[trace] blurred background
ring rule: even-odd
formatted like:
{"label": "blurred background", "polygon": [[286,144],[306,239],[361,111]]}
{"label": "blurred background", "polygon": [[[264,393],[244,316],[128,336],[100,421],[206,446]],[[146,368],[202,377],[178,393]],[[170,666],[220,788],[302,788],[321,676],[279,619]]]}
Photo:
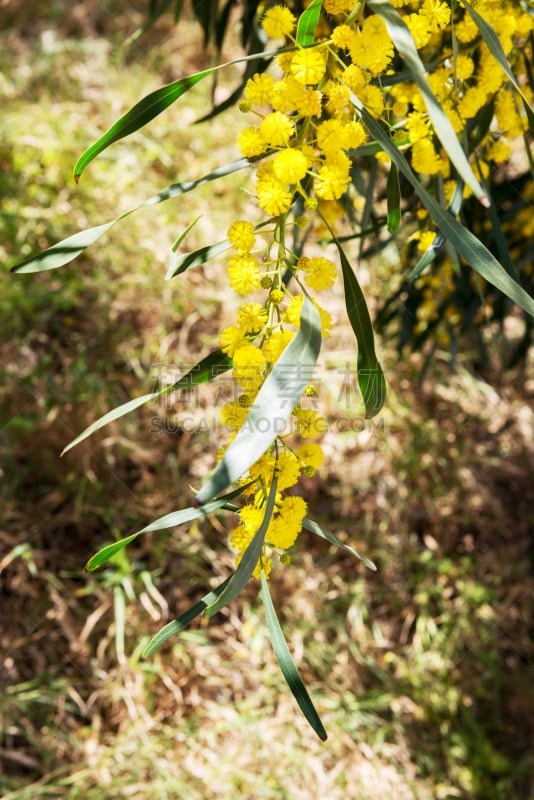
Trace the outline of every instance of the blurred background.
{"label": "blurred background", "polygon": [[[450,347],[436,337],[431,353],[398,351],[398,339],[385,328],[377,343],[390,390],[382,416],[366,422],[358,396],[348,402],[347,365],[355,365],[353,334],[345,318],[340,285],[327,302],[336,326],[322,353],[321,402],[330,423],[323,442],[328,462],[303,485],[311,516],[377,563],[377,573],[324,543],[301,536],[290,565],[272,572],[272,593],[289,645],[328,732],[329,741],[320,744],[300,714],[275,663],[255,583],[212,621],[201,620],[146,661],[139,656],[152,635],[228,575],[233,563],[226,516],[140,538],[104,569],[88,575],[83,565],[99,547],[139,529],[156,517],[191,504],[191,486],[198,486],[224,439],[217,423],[217,387],[201,388],[197,396],[143,407],[60,458],[61,449],[98,416],[133,397],[150,392],[158,378],[180,373],[214,348],[220,328],[231,323],[237,306],[220,258],[165,283],[169,251],[185,226],[203,214],[186,241],[190,250],[223,239],[229,223],[254,209],[243,172],[124,219],[81,257],[61,270],[37,275],[10,275],[8,267],[78,230],[110,220],[173,182],[196,178],[240,156],[234,143],[243,118],[232,109],[203,124],[193,123],[239,84],[239,68],[229,68],[215,90],[205,81],[143,130],[102,153],[76,187],[71,170],[81,152],[148,91],[214,63],[215,54],[187,2],[176,27],[171,13],[162,15],[144,36],[135,38],[148,16],[143,0],[23,3],[0,2],[0,316],[0,793],[5,798],[237,798],[289,800],[472,798],[534,798],[534,675],[532,547],[534,373],[528,354],[504,370],[500,359],[482,364],[478,350],[466,348],[451,361]],[[403,265],[393,241],[358,267],[373,314],[397,288]],[[236,57],[241,42],[230,26],[222,56]],[[489,354],[504,347],[497,325],[491,332]]]}

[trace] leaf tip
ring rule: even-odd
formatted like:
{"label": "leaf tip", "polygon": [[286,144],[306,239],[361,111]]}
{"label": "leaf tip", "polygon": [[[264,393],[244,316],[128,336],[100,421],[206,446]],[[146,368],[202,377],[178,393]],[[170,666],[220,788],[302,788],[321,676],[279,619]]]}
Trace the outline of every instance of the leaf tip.
{"label": "leaf tip", "polygon": [[81,176],[81,173],[75,173],[74,175],[74,179],[76,184],[79,184]]}

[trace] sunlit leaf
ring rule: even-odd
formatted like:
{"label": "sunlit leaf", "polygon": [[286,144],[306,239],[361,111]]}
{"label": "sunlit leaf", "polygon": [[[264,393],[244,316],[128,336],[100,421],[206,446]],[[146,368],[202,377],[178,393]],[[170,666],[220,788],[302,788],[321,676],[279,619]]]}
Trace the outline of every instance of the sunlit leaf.
{"label": "sunlit leaf", "polygon": [[426,75],[425,67],[419,55],[412,36],[407,26],[395,8],[386,0],[368,0],[367,6],[384,20],[389,34],[398,51],[405,61],[422,94],[435,131],[450,159],[463,179],[483,205],[488,205],[488,201],[484,191],[477,180],[450,121],[439,102],[432,91]]}
{"label": "sunlit leaf", "polygon": [[312,302],[305,295],[302,307],[300,329],[284,351],[261,387],[250,411],[236,437],[230,444],[209,480],[202,487],[196,498],[197,502],[203,503],[218,494],[240,477],[263,455],[281,431],[309,381],[319,353],[321,344],[321,322],[319,314]]}
{"label": "sunlit leaf", "polygon": [[277,477],[275,472],[273,477],[262,521],[258,529],[244,553],[224,592],[207,608],[205,615],[209,618],[237,597],[248,582],[257,565],[261,555],[266,533],[271,520],[276,499]]}
{"label": "sunlit leaf", "polygon": [[323,4],[323,0],[313,0],[304,12],[300,16],[297,26],[296,40],[298,45],[302,47],[306,47],[313,44],[315,40],[315,32]]}
{"label": "sunlit leaf", "polygon": [[217,587],[212,591],[207,594],[179,617],[165,625],[150,641],[142,653],[142,657],[146,658],[150,656],[166,641],[183,630],[211,604],[216,600],[218,596],[222,593],[233,576],[229,576]]}
{"label": "sunlit leaf", "polygon": [[351,554],[363,562],[365,566],[374,571],[378,570],[377,569],[376,565],[369,559],[351,546],[344,543],[332,533],[316,523],[315,521],[305,518],[302,523],[303,527],[309,531],[335,545],[345,551]]}
{"label": "sunlit leaf", "polygon": [[307,721],[322,741],[327,740],[327,734],[310,697],[304,685],[297,668],[292,658],[275,611],[269,591],[268,582],[262,569],[261,579],[262,598],[269,632],[274,652],[284,677]]}
{"label": "sunlit leaf", "polygon": [[61,454],[62,455],[103,427],[133,411],[145,404],[173,391],[185,390],[209,381],[223,372],[231,368],[233,362],[222,350],[218,349],[209,354],[177,381],[171,385],[160,390],[130,400],[107,413],[89,426],[79,435],[65,447]]}

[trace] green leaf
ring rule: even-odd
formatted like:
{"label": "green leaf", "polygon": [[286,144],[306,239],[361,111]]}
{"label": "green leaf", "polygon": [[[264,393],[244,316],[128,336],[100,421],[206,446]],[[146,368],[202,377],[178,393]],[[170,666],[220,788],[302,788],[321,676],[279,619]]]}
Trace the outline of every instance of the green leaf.
{"label": "green leaf", "polygon": [[146,526],[139,531],[107,546],[98,551],[87,563],[85,569],[89,571],[94,571],[108,561],[113,556],[122,550],[139,536],[147,532],[165,530],[205,516],[212,512],[221,508],[230,500],[241,493],[244,487],[240,487],[226,495],[210,502],[201,507],[195,506],[167,514]]}
{"label": "green leaf", "polygon": [[290,653],[273,605],[264,571],[262,570],[261,579],[262,598],[268,627],[274,652],[284,677],[307,721],[322,741],[326,741],[327,735],[323,725],[302,680]]}
{"label": "green leaf", "polygon": [[296,40],[299,47],[306,47],[315,43],[315,32],[323,4],[323,0],[312,0],[309,6],[300,16],[297,26]]}
{"label": "green leaf", "polygon": [[245,56],[185,77],[152,92],[141,100],[120,118],[109,130],[84,152],[77,162],[74,169],[74,176],[77,183],[88,165],[104,150],[112,144],[140,129],[165,110],[201,80],[221,69],[238,63],[271,57],[278,54],[278,50]]}
{"label": "green leaf", "polygon": [[404,157],[378,122],[369,114],[355,95],[351,93],[351,101],[357,108],[365,124],[374,138],[381,143],[385,151],[410,183],[440,230],[457,251],[472,268],[526,312],[534,317],[534,301],[529,295],[508,273],[476,236],[468,230],[437,202],[435,198],[422,186]]}
{"label": "green leaf", "polygon": [[185,390],[209,381],[223,372],[231,368],[233,362],[220,348],[209,354],[177,381],[164,389],[135,398],[117,407],[104,415],[89,426],[62,450],[61,456],[67,452],[101,428],[133,411],[146,403],[154,400],[172,391]]}
{"label": "green leaf", "polygon": [[183,273],[189,269],[203,264],[230,248],[231,245],[226,239],[213,245],[205,246],[194,251],[171,259],[169,264],[169,268],[164,279],[169,280]]}
{"label": "green leaf", "polygon": [[239,432],[227,449],[212,475],[196,496],[197,502],[203,503],[223,490],[244,474],[249,467],[262,456],[277,437],[310,380],[321,347],[321,321],[318,311],[308,297],[304,296],[301,317],[300,329],[288,345],[265,380]]}
{"label": "green leaf", "polygon": [[374,571],[378,570],[377,569],[376,565],[369,559],[354,548],[344,543],[332,533],[322,527],[312,520],[305,518],[302,523],[303,527],[309,531],[335,545],[345,551],[353,555],[364,563],[365,566]]}
{"label": "green leaf", "polygon": [[74,179],[78,182],[85,168],[104,150],[112,144],[138,130],[161,113],[201,80],[214,72],[218,68],[210,68],[181,79],[152,92],[141,100],[124,115],[101,137],[84,152],[77,162],[74,169]]}
{"label": "green leaf", "polygon": [[137,211],[160,203],[191,191],[207,183],[242,169],[250,165],[248,160],[243,158],[220,167],[197,180],[173,184],[167,187],[138,206],[125,212],[115,219],[102,225],[84,230],[73,235],[40,253],[11,268],[10,272],[21,273],[35,273],[58,268],[67,264],[73,260],[98,239],[112,226]]}
{"label": "green leaf", "polygon": [[516,80],[501,44],[499,37],[490,24],[465,0],[459,0],[465,7],[472,18],[489,50],[516,90],[520,95],[522,99],[529,123],[530,131],[534,134],[534,113],[525,94]]}
{"label": "green leaf", "polygon": [[246,549],[236,570],[231,577],[229,582],[223,593],[207,608],[205,615],[209,618],[237,597],[248,582],[260,559],[266,533],[271,520],[276,499],[277,477],[275,472],[272,481],[265,509],[265,513],[260,526]]}
{"label": "green leaf", "polygon": [[374,344],[374,334],[370,316],[366,301],[356,276],[348,260],[338,239],[331,230],[332,238],[337,247],[341,263],[345,294],[345,299],[347,314],[357,340],[358,348],[357,362],[358,384],[364,401],[367,419],[376,416],[382,408],[386,394],[386,385],[382,369],[376,355]]}
{"label": "green leaf", "polygon": [[369,0],[366,5],[384,20],[389,34],[399,53],[405,60],[414,80],[417,84],[422,94],[431,120],[437,135],[460,175],[483,205],[488,206],[489,202],[482,187],[477,180],[450,121],[432,91],[426,75],[425,68],[420,58],[412,36],[408,28],[399,14],[386,0]]}
{"label": "green leaf", "polygon": [[83,251],[102,236],[117,220],[93,227],[72,235],[53,246],[11,268],[10,272],[23,273],[36,273],[59,268],[69,263],[79,256]]}
{"label": "green leaf", "polygon": [[212,591],[207,594],[179,617],[166,625],[154,636],[143,651],[142,656],[144,658],[151,656],[161,645],[171,637],[179,633],[186,627],[212,603],[216,600],[218,596],[222,593],[230,581],[232,576],[230,576]]}
{"label": "green leaf", "polygon": [[400,199],[401,201],[400,185],[397,167],[392,163],[390,169],[387,182],[386,194],[387,200],[387,229],[389,233],[394,234],[397,230],[399,226],[401,218]]}

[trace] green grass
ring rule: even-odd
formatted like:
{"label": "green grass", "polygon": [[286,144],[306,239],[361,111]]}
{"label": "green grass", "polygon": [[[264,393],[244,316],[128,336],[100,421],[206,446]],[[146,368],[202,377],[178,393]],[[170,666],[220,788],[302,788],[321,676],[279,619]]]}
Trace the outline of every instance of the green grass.
{"label": "green grass", "polygon": [[[402,361],[382,346],[390,393],[381,426],[326,435],[329,463],[305,484],[313,517],[371,557],[380,568],[374,573],[320,541],[301,539],[289,566],[273,573],[272,592],[289,645],[330,736],[322,745],[301,718],[276,664],[255,586],[211,622],[201,621],[146,662],[139,655],[153,634],[228,574],[234,560],[227,546],[228,516],[137,540],[126,555],[96,574],[83,574],[83,565],[99,547],[190,501],[190,487],[212,463],[215,448],[206,434],[150,434],[151,420],[163,407],[145,408],[59,459],[61,448],[100,414],[151,387],[155,365],[188,363],[210,349],[221,324],[231,321],[233,305],[219,260],[165,284],[168,253],[177,236],[199,212],[205,214],[186,242],[189,249],[223,238],[228,223],[247,209],[244,175],[128,218],[67,269],[38,277],[8,275],[7,266],[80,228],[110,219],[176,180],[198,176],[236,155],[232,140],[242,120],[226,117],[200,127],[187,126],[207,104],[209,87],[200,87],[143,133],[113,147],[91,166],[77,189],[69,174],[81,151],[138,97],[164,80],[198,68],[197,62],[176,66],[173,47],[162,44],[139,63],[128,64],[93,31],[90,39],[63,36],[60,16],[43,16],[36,27],[58,31],[51,39],[8,31],[0,44],[0,65],[10,89],[0,121],[0,161],[6,178],[1,218],[0,254],[6,269],[0,274],[2,459],[0,550],[2,677],[0,693],[0,793],[8,800],[41,797],[98,799],[137,798],[337,800],[343,798],[526,799],[533,762],[530,741],[534,718],[531,690],[532,636],[528,513],[532,500],[528,453],[533,424],[518,375],[492,388],[471,378],[467,357],[464,372],[450,373],[443,353],[418,384],[418,356]],[[354,337],[343,321],[340,295],[330,301],[341,322],[329,344],[332,364],[344,364]],[[340,374],[331,369],[320,391],[332,423],[349,415],[339,398]],[[215,416],[213,391],[202,392],[202,414]],[[119,18],[115,23],[130,33],[131,19]],[[376,281],[369,289],[378,296],[385,287]]]}

